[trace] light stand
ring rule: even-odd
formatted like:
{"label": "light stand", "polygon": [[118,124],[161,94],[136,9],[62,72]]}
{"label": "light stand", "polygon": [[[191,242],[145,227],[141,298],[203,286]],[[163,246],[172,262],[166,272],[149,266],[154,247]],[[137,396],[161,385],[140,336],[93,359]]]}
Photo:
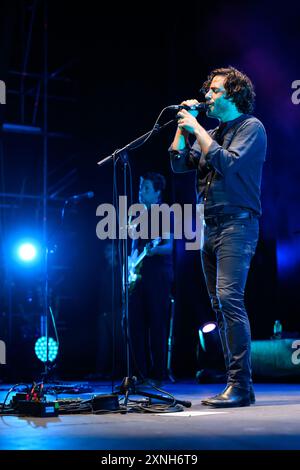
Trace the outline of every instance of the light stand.
{"label": "light stand", "polygon": [[[122,313],[124,317],[125,340],[126,354],[126,365],[127,377],[123,379],[124,386],[128,384],[129,385],[131,374],[130,356],[129,343],[129,319],[128,315],[129,307],[129,293],[128,270],[128,253],[127,236],[122,238],[122,271],[123,275],[122,280],[122,289],[123,309]],[[127,198],[127,177],[128,154],[125,150],[120,153],[120,157],[123,164],[123,180],[124,194]],[[124,218],[122,222],[122,229],[127,231],[128,225],[127,216],[124,210]]]}
{"label": "light stand", "polygon": [[48,236],[47,232],[48,214],[48,208],[47,204],[48,200],[48,32],[47,28],[48,20],[48,12],[47,3],[45,0],[44,5],[44,68],[43,81],[44,90],[43,111],[43,117],[44,121],[43,132],[43,237],[44,259],[44,275],[43,308],[45,319],[46,354],[45,370],[42,378],[47,378],[49,371],[49,337],[48,330],[49,300],[48,277]]}
{"label": "light stand", "polygon": [[44,90],[43,101],[43,192],[42,196],[43,206],[43,219],[42,223],[43,243],[44,256],[43,265],[43,313],[44,321],[41,321],[45,332],[46,342],[46,354],[45,369],[42,375],[42,382],[46,381],[53,366],[50,366],[49,355],[49,310],[52,314],[51,306],[49,300],[48,258],[49,253],[48,238],[48,137],[48,83],[49,79],[48,64],[48,8],[47,1],[44,0],[43,20],[44,28],[43,34],[44,38],[43,47],[44,56],[43,85]]}
{"label": "light stand", "polygon": [[[62,231],[65,217],[66,208],[72,204],[76,204],[84,199],[90,199],[94,197],[94,193],[91,191],[88,192],[71,196],[64,200],[62,198],[63,204],[61,211],[61,216],[60,223],[55,232],[51,234],[51,238],[49,239],[48,244],[45,248],[45,251],[47,271],[45,273],[43,299],[45,303],[43,308],[47,308],[47,314],[43,314],[41,317],[41,336],[46,336],[47,342],[47,351],[46,356],[45,369],[43,373],[41,373],[41,381],[44,385],[50,382],[49,378],[55,366],[54,361],[51,363],[51,354],[49,358],[49,322],[48,318],[50,313],[51,316],[53,329],[55,334],[55,338],[57,345],[57,354],[59,354],[59,337],[57,331],[56,323],[51,304],[51,298],[49,295],[49,264],[48,255],[56,250],[53,246],[58,247],[55,241],[53,245],[53,237]],[[66,385],[56,380],[51,380],[51,388],[55,387],[57,389],[61,388],[65,389]],[[44,297],[46,293],[48,297]],[[71,385],[69,389],[72,389]]]}
{"label": "light stand", "polygon": [[[149,398],[158,399],[162,401],[173,405],[180,404],[187,407],[191,407],[191,402],[176,400],[173,398],[146,392],[137,388],[136,386],[137,378],[131,376],[130,349],[129,344],[129,295],[128,262],[127,236],[128,228],[127,213],[124,210],[124,217],[122,221],[122,230],[126,230],[126,236],[122,237],[122,302],[124,321],[125,340],[126,350],[126,371],[127,375],[123,379],[121,384],[114,393],[124,395],[125,397],[124,405],[126,406],[129,398],[129,394],[137,395],[141,395]],[[139,137],[122,148],[117,150],[107,157],[101,160],[97,164],[99,166],[111,160],[115,161],[119,159],[123,165],[123,186],[124,196],[127,201],[127,169],[129,161],[128,151],[139,147],[145,143],[153,134],[158,132],[167,126],[172,123],[177,122],[177,119],[173,119],[160,126],[156,123],[150,131]]]}

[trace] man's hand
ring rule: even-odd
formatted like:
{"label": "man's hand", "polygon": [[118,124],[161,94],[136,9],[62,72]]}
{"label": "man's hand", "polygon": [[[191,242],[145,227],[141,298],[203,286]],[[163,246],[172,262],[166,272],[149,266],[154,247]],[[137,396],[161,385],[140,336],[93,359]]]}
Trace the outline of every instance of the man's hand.
{"label": "man's hand", "polygon": [[[185,148],[188,144],[188,137],[189,131],[184,127],[180,121],[184,115],[180,114],[185,110],[182,110],[176,115],[181,119],[179,119],[177,128],[176,133],[174,139],[172,143],[172,149],[175,150],[181,150]],[[189,100],[186,100],[181,103],[181,105],[186,106],[193,106],[199,103],[197,100],[193,99]],[[190,110],[189,112],[185,111],[185,113],[188,113],[191,117],[195,118],[198,114],[198,110]]]}
{"label": "man's hand", "polygon": [[[180,135],[181,134],[189,133],[194,134],[204,156],[206,155],[212,142],[212,139],[205,129],[201,125],[196,118],[198,111],[194,110],[188,111],[182,108],[177,114],[178,118],[178,129],[176,134],[172,145],[174,150],[181,150],[187,144],[182,142]],[[180,103],[184,105],[191,106],[198,104],[198,100],[187,100]]]}
{"label": "man's hand", "polygon": [[200,127],[200,125],[197,120],[193,113],[199,114],[198,113],[197,111],[189,111],[182,109],[177,114],[178,118],[178,125],[179,129],[183,129],[192,134],[196,134]]}
{"label": "man's hand", "polygon": [[133,253],[132,252],[131,256],[128,256],[128,268],[129,270],[132,269],[133,266],[138,256],[138,251],[136,248]]}
{"label": "man's hand", "polygon": [[[196,105],[200,103],[195,99],[191,99],[189,100],[183,100],[185,101],[181,102],[181,105],[186,106],[187,106],[191,107]],[[191,110],[189,111],[188,111],[192,116],[197,117],[198,113],[198,111],[196,110]]]}

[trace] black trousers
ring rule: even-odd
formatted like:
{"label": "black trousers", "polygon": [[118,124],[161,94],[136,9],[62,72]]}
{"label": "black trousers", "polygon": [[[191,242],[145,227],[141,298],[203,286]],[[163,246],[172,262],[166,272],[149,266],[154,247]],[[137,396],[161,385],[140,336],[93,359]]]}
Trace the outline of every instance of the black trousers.
{"label": "black trousers", "polygon": [[148,269],[145,271],[141,271],[142,278],[137,281],[129,297],[129,313],[128,315],[132,370],[134,375],[136,375],[140,378],[150,378],[158,380],[163,380],[166,374],[167,352],[167,343],[169,323],[169,315],[170,297],[172,277],[169,271],[164,269],[158,269],[154,270]]}
{"label": "black trousers", "polygon": [[248,317],[244,303],[244,292],[251,260],[256,249],[259,228],[257,217],[247,219],[235,219],[225,222],[206,225],[204,233],[204,243],[201,253],[202,266],[211,303],[216,314],[223,350],[227,374],[228,383],[249,390],[252,381],[251,376],[251,335]]}

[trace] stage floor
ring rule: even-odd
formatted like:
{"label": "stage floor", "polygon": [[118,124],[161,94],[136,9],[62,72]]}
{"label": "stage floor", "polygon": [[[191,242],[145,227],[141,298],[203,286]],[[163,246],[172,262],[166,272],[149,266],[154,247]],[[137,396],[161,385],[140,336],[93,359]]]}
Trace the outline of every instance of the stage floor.
{"label": "stage floor", "polygon": [[[173,384],[165,384],[162,388],[171,393],[178,399],[192,401],[192,407],[173,414],[138,413],[116,414],[86,414],[60,415],[55,418],[39,418],[12,416],[2,416],[0,420],[0,450],[139,450],[300,450],[300,384],[259,384],[255,386],[256,396],[256,404],[249,407],[228,409],[211,409],[201,405],[201,399],[215,394],[222,390],[222,385],[201,385],[186,381]],[[103,394],[112,392],[109,382],[88,382],[93,388],[93,392],[79,395],[60,395],[60,397],[77,397],[88,398],[93,394]],[[1,384],[0,402],[2,402],[10,386]],[[157,392],[148,388],[147,391]]]}

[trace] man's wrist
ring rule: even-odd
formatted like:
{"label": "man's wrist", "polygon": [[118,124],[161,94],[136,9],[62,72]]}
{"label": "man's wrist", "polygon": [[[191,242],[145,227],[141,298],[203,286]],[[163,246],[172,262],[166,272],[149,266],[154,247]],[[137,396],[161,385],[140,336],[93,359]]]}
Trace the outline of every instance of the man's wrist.
{"label": "man's wrist", "polygon": [[194,131],[194,136],[195,134],[196,139],[203,137],[203,131],[205,131],[206,132],[204,128],[198,123],[198,124]]}

